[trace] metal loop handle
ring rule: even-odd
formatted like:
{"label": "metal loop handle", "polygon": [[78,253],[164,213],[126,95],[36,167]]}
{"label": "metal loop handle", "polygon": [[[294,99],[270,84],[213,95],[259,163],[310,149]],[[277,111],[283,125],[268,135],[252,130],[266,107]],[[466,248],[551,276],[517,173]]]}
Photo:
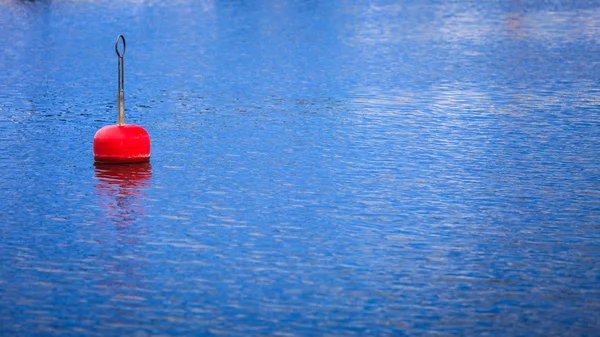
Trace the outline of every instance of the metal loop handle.
{"label": "metal loop handle", "polygon": [[[115,51],[119,58],[123,58],[126,50],[126,43],[125,39],[123,35],[118,35],[115,42]],[[123,52],[122,55],[119,51],[119,42],[120,38],[123,42]]]}

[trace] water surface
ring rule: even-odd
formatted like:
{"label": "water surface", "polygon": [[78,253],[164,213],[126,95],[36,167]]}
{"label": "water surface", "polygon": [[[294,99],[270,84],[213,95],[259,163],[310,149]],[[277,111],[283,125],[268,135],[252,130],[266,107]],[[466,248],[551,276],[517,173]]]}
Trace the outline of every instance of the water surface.
{"label": "water surface", "polygon": [[[486,3],[459,1],[163,1],[0,1],[0,197],[0,334],[5,335],[412,335],[595,335],[600,327],[600,116],[598,106],[600,67],[600,4],[585,2],[514,1]],[[125,75],[126,121],[146,127],[152,138],[151,164],[127,166],[93,166],[92,138],[102,126],[116,123],[117,62],[113,43],[118,33],[126,36]]]}

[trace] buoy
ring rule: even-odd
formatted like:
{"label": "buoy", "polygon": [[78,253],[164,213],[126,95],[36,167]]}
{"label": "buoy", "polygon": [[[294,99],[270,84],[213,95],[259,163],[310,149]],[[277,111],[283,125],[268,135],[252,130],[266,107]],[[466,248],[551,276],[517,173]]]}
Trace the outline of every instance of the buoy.
{"label": "buoy", "polygon": [[[147,131],[143,128],[137,125],[131,124],[125,124],[124,117],[124,56],[126,49],[126,45],[125,38],[120,34],[115,41],[115,48],[118,58],[118,79],[117,110],[118,116],[117,125],[110,125],[102,127],[94,136],[93,144],[94,160],[99,163],[131,163],[148,162],[150,159],[150,137]],[[123,52],[119,53],[119,42],[121,39],[123,43]]]}

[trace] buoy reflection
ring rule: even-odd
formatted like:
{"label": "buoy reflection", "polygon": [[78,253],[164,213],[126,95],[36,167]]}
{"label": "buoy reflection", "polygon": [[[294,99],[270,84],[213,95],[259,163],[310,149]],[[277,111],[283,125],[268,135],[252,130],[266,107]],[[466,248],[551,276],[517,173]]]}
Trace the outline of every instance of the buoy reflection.
{"label": "buoy reflection", "polygon": [[140,220],[144,213],[144,195],[145,187],[149,186],[152,176],[151,163],[144,163],[120,165],[95,163],[95,174],[98,181],[96,187],[96,192],[102,201],[102,205],[107,211],[107,220],[116,224],[117,228],[127,228],[133,225]]}
{"label": "buoy reflection", "polygon": [[[151,184],[152,172],[150,163],[142,163],[121,165],[96,163],[94,169],[97,180],[96,191],[104,216],[99,219],[97,227],[92,228],[91,238],[99,244],[94,252],[97,263],[103,269],[103,277],[98,281],[96,286],[111,292],[111,297],[117,301],[134,298],[144,300],[144,296],[147,292],[143,285],[147,283],[145,277],[148,267],[137,253],[137,248],[145,244],[148,231],[146,225],[146,191]],[[114,318],[108,318],[109,323],[120,324],[120,317],[126,317],[129,313],[126,309],[116,306],[114,310]]]}

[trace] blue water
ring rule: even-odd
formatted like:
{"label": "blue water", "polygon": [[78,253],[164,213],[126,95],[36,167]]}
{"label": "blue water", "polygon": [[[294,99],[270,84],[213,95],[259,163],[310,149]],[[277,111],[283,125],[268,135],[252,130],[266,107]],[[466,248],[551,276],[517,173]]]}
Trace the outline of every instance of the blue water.
{"label": "blue water", "polygon": [[[598,335],[600,328],[600,5],[595,1],[457,1],[320,0],[236,1],[232,0],[40,1],[0,0],[0,336],[299,335]],[[92,140],[97,129],[116,122],[117,63],[113,42],[119,33],[128,38],[125,59],[125,121],[144,126],[153,139],[151,164],[129,166],[93,166]]]}

